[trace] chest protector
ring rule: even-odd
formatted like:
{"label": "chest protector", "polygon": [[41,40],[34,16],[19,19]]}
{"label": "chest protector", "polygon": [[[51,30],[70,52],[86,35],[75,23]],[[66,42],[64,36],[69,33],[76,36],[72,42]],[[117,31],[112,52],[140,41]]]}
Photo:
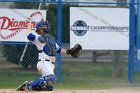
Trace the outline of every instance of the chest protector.
{"label": "chest protector", "polygon": [[44,39],[45,37],[46,42],[45,46],[43,48],[44,53],[45,53],[49,56],[56,56],[57,51],[56,46],[56,44],[55,37],[51,36],[47,36],[43,35]]}

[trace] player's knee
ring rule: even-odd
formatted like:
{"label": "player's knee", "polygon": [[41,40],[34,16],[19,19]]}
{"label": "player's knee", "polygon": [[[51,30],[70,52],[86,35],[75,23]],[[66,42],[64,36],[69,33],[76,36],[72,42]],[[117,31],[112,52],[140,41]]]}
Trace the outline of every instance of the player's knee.
{"label": "player's knee", "polygon": [[55,82],[56,79],[54,75],[50,75],[49,78],[50,81]]}
{"label": "player's knee", "polygon": [[44,78],[44,83],[48,90],[48,91],[52,91],[54,89],[53,85],[55,81],[56,80],[54,75],[49,75],[45,77]]}
{"label": "player's knee", "polygon": [[44,78],[45,83],[49,83],[50,82],[54,83],[55,81],[56,80],[54,75],[52,74],[50,75],[49,75],[45,77]]}

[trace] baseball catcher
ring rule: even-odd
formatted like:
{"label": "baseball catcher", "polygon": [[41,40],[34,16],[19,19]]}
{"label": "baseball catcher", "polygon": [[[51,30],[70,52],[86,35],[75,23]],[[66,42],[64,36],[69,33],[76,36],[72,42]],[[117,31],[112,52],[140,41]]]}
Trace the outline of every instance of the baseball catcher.
{"label": "baseball catcher", "polygon": [[26,81],[21,84],[17,89],[17,91],[42,91],[40,90],[47,91],[52,91],[54,89],[53,86],[54,83],[56,79],[55,80],[54,68],[55,70],[56,54],[58,53],[65,54],[69,54],[73,57],[76,58],[80,56],[80,53],[82,49],[82,46],[79,44],[77,44],[72,48],[68,50],[67,50],[63,48],[59,47],[55,40],[55,37],[51,36],[50,33],[51,29],[50,25],[48,21],[40,20],[36,25],[36,32],[37,34],[32,33],[31,31],[27,31],[27,39],[33,43],[37,47],[38,51],[38,59],[37,68],[41,75],[41,77],[35,80],[30,81]]}

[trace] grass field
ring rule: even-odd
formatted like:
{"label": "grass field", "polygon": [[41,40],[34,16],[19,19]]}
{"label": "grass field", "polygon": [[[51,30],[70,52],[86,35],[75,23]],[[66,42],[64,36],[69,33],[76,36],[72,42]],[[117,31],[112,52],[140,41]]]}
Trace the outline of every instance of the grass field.
{"label": "grass field", "polygon": [[[62,82],[60,83],[55,83],[55,88],[58,89],[102,89],[115,88],[128,87],[132,87],[134,86],[130,84],[127,79],[127,64],[126,64],[123,78],[119,79],[112,79],[112,64],[110,63],[89,63],[91,62],[85,63],[78,63],[71,62],[67,63],[63,63],[62,66]],[[0,87],[1,89],[14,88],[15,88],[24,81],[26,80],[30,80],[38,78],[40,75],[37,70],[33,70],[29,69],[28,70],[24,70],[16,66],[11,66],[12,64],[7,63],[5,64],[10,66],[1,66],[6,63],[1,63],[0,70],[0,82],[1,80]],[[137,85],[136,83],[135,86],[139,86],[138,82],[140,81],[140,78],[139,80],[140,75],[138,74],[136,74]]]}
{"label": "grass field", "polygon": [[[27,92],[30,93],[140,93],[139,84],[140,78],[140,73],[136,73],[135,76],[136,83],[135,84],[131,84],[128,82],[127,75],[127,64],[125,65],[124,74],[122,78],[120,79],[112,79],[112,67],[113,69],[112,63],[97,63],[85,62],[81,63],[73,62],[69,62],[67,63],[62,63],[62,82],[60,83],[55,82],[55,90],[52,92]],[[24,81],[27,80],[32,80],[38,78],[40,75],[37,70],[27,69],[25,70],[15,65],[11,64],[7,62],[0,62],[0,93],[22,93],[20,92],[15,91],[16,87]]]}

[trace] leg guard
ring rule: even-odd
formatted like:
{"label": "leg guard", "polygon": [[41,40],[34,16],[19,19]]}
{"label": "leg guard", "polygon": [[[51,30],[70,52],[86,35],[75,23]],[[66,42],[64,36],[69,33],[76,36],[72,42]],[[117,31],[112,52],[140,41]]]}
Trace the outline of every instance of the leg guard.
{"label": "leg guard", "polygon": [[43,77],[45,85],[46,83],[47,85],[50,80],[53,84],[55,81],[56,80],[54,75],[52,74],[44,77]]}
{"label": "leg guard", "polygon": [[26,90],[26,86],[28,83],[28,81],[26,81],[22,83],[17,89],[17,91],[25,91]]}
{"label": "leg guard", "polygon": [[36,80],[30,82],[28,87],[29,87],[30,92],[31,91],[34,90],[35,91],[39,91],[44,90],[44,86],[48,91],[52,91],[53,89],[53,84],[55,80],[55,76],[53,75],[50,75],[43,77]]}
{"label": "leg guard", "polygon": [[54,75],[49,75],[45,77],[43,77],[44,79],[44,84],[48,90],[48,91],[52,91],[53,89],[53,85],[55,81],[56,80]]}
{"label": "leg guard", "polygon": [[40,79],[37,79],[33,81],[30,82],[28,88],[29,86],[29,90],[32,91],[32,90],[35,91],[40,91],[41,90],[41,86],[42,86],[44,82],[43,78],[38,78]]}
{"label": "leg guard", "polygon": [[53,86],[47,86],[48,90],[48,91],[52,91],[53,90]]}

